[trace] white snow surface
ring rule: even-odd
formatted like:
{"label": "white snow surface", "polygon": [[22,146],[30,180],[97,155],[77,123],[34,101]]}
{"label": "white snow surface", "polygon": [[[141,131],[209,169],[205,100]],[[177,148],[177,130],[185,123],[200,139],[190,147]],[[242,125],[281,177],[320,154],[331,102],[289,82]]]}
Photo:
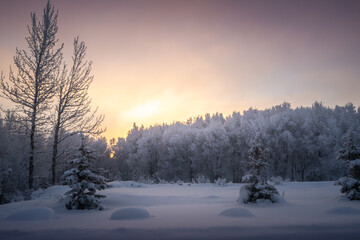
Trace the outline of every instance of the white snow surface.
{"label": "white snow surface", "polygon": [[232,208],[225,210],[219,214],[222,216],[233,217],[251,217],[255,216],[247,209],[243,208]]}
{"label": "white snow surface", "polygon": [[254,204],[244,204],[238,205],[237,200],[240,188],[244,184],[233,184],[229,183],[224,187],[217,187],[212,184],[166,184],[150,185],[133,182],[111,182],[111,188],[99,192],[107,197],[102,199],[103,211],[93,210],[69,210],[65,209],[64,194],[70,189],[66,186],[54,186],[37,193],[32,200],[0,205],[0,239],[179,239],[305,239],[358,239],[360,232],[360,201],[350,201],[340,193],[340,186],[336,186],[333,182],[285,182],[276,186],[284,200],[278,203]]}
{"label": "white snow surface", "polygon": [[149,218],[150,216],[147,210],[143,208],[126,208],[122,209],[119,209],[112,213],[110,219],[115,220],[135,220]]}
{"label": "white snow surface", "polygon": [[12,214],[7,217],[8,220],[25,221],[48,220],[52,218],[54,214],[54,212],[51,208],[45,207],[38,207],[36,208],[28,209],[19,211]]}

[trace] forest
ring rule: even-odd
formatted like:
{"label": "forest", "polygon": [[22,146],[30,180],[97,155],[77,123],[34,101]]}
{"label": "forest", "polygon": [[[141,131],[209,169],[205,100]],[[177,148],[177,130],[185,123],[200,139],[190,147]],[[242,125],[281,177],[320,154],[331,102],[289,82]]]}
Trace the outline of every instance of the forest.
{"label": "forest", "polygon": [[262,147],[265,151],[269,166],[266,174],[268,178],[280,177],[284,180],[293,181],[314,181],[335,180],[344,174],[345,169],[342,162],[337,159],[338,153],[343,144],[344,138],[350,131],[358,132],[359,122],[359,113],[351,103],[342,107],[337,106],[333,109],[326,107],[321,103],[316,102],[310,107],[303,107],[292,109],[288,102],[265,110],[250,109],[242,113],[236,112],[226,117],[219,113],[191,118],[184,122],[175,122],[171,124],[156,125],[146,128],[134,125],[125,139],[119,138],[117,142],[111,141],[111,146],[116,172],[111,172],[112,176],[122,180],[130,180],[149,179],[155,181],[213,182],[219,179],[235,182],[241,182],[241,178],[247,171],[246,166],[252,141],[256,135],[260,136]]}
{"label": "forest", "polygon": [[[349,103],[344,106],[327,107],[321,102],[314,102],[311,107],[291,107],[290,103],[285,102],[279,105],[263,110],[252,108],[242,112],[234,112],[228,116],[218,113],[192,117],[183,122],[155,124],[149,127],[139,126],[135,123],[125,138],[107,140],[101,136],[105,130],[102,125],[105,116],[98,113],[97,108],[93,108],[88,90],[94,78],[92,74],[92,61],[87,60],[87,48],[84,42],[75,37],[73,43],[73,54],[69,63],[64,60],[64,44],[57,39],[58,26],[57,21],[58,13],[48,0],[41,19],[33,12],[26,39],[28,48],[24,50],[16,49],[13,68],[10,67],[9,75],[0,74],[0,97],[13,103],[14,109],[5,109],[0,105],[0,203],[28,199],[34,190],[60,184],[72,183],[75,174],[84,171],[90,178],[103,180],[102,175],[109,181],[120,180],[125,181],[132,180],[149,183],[203,183],[226,182],[241,183],[243,177],[249,172],[250,150],[255,139],[266,167],[265,178],[277,181],[313,181],[336,180],[347,173],[345,161],[358,159],[358,155],[342,155],[343,161],[339,161],[339,153],[348,135],[354,136],[351,140],[351,149],[358,145],[359,140],[356,134],[360,129],[360,109]],[[71,168],[71,163],[79,166],[82,170]],[[79,158],[79,150],[83,154]]]}
{"label": "forest", "polygon": [[251,239],[360,239],[360,109],[357,91],[359,87],[359,22],[360,1],[267,1],[165,1],[161,0],[119,1],[3,0],[0,9],[1,22],[0,54],[0,238],[9,240],[120,239],[226,240]]}
{"label": "forest", "polygon": [[[68,161],[76,155],[83,140],[96,157],[96,160],[91,162],[91,168],[96,169],[109,180],[134,180],[147,183],[182,182],[195,183],[215,182],[220,179],[224,181],[238,183],[247,171],[246,162],[248,161],[251,142],[255,136],[259,136],[269,164],[265,174],[268,179],[281,179],[285,181],[313,181],[336,180],[347,172],[343,161],[338,160],[339,151],[343,145],[344,139],[350,131],[359,132],[360,111],[351,103],[333,108],[327,107],[316,101],[311,107],[302,107],[292,108],[288,102],[265,110],[249,109],[242,113],[236,112],[226,117],[219,113],[191,118],[184,122],[156,125],[146,128],[133,125],[126,138],[111,139],[108,143],[105,138],[85,136],[64,131],[60,132],[61,137],[66,139],[59,144],[56,180],[57,184],[64,182],[63,173],[69,168]],[[13,111],[8,110],[0,119],[0,143],[1,199],[2,203],[26,198],[28,191],[28,167],[28,154],[29,142],[28,133]],[[47,187],[51,185],[53,133],[39,132],[36,136],[36,145],[34,169],[34,189]],[[358,143],[358,137],[354,141]]]}

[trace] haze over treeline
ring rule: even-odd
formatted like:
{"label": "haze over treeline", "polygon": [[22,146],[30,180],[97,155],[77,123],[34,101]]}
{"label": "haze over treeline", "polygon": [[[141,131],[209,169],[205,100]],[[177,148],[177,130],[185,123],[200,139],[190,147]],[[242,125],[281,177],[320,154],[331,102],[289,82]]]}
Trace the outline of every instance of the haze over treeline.
{"label": "haze over treeline", "polygon": [[[343,139],[350,129],[359,133],[360,110],[350,103],[344,106],[328,107],[316,101],[311,107],[292,108],[288,102],[264,110],[250,109],[242,113],[236,112],[226,118],[220,113],[191,118],[185,122],[175,122],[171,124],[154,125],[148,128],[140,127],[135,124],[126,137],[110,140],[110,145],[105,138],[87,138],[88,147],[96,153],[97,158],[92,167],[100,170],[110,180],[135,180],[155,182],[162,181],[174,182],[178,181],[191,182],[215,181],[220,178],[225,178],[229,181],[239,182],[247,170],[246,165],[250,143],[256,135],[260,135],[261,143],[266,151],[269,164],[267,171],[267,178],[280,176],[291,181],[307,181],[336,180],[346,172],[343,163],[337,159],[338,152],[343,144]],[[12,199],[27,189],[27,169],[28,139],[22,126],[10,110],[0,120],[0,163],[2,195],[2,202]],[[44,133],[40,133],[35,137],[37,142],[34,187],[45,187],[51,184],[51,158],[52,136]],[[66,162],[76,154],[81,144],[81,134],[76,134],[67,138],[60,146],[56,181],[61,183],[63,173],[68,167]],[[61,133],[72,135],[66,131]]]}
{"label": "haze over treeline", "polygon": [[[104,134],[108,139],[119,136],[124,137],[134,122],[147,127],[155,123],[185,121],[188,117],[218,112],[228,115],[235,111],[242,111],[254,106],[260,109],[270,108],[284,101],[290,102],[293,106],[311,106],[317,99],[332,107],[350,102],[359,107],[360,71],[360,0],[277,0],[265,1],[243,0],[200,0],[196,1],[142,0],[131,1],[117,0],[78,0],[74,1],[52,0],[51,2],[58,11],[59,43],[64,43],[64,57],[67,64],[71,64],[72,42],[75,36],[86,43],[88,60],[94,61],[92,72],[94,80],[89,90],[93,106],[99,106],[99,113],[106,115],[103,125],[107,130]],[[41,14],[47,0],[2,0],[0,11],[0,69],[7,77],[16,48],[23,49],[28,47],[24,38],[28,32],[26,26],[30,24],[30,12]],[[1,105],[6,108],[11,108],[11,104],[5,101]]]}
{"label": "haze over treeline", "polygon": [[212,183],[219,178],[225,178],[229,181],[240,182],[242,176],[247,172],[246,165],[251,141],[259,134],[270,165],[267,171],[267,178],[279,176],[292,181],[308,181],[335,180],[345,172],[341,162],[337,160],[338,151],[342,146],[344,137],[351,128],[356,133],[359,129],[360,112],[350,103],[341,107],[329,108],[316,101],[311,107],[292,109],[289,103],[285,103],[263,110],[250,109],[241,113],[235,112],[230,116],[225,117],[220,113],[192,118],[185,122],[176,122],[172,124],[157,125],[147,128],[134,126],[125,139],[119,138],[117,142],[112,148],[121,180],[139,179],[144,178],[191,182],[197,179],[209,179]]}

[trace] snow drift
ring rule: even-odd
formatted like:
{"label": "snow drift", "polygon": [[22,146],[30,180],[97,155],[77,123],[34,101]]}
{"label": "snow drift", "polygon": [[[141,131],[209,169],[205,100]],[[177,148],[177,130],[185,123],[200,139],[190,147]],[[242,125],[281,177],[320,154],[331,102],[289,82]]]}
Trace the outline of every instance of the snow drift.
{"label": "snow drift", "polygon": [[51,208],[43,207],[39,207],[37,208],[29,209],[16,212],[12,214],[7,217],[8,220],[25,221],[44,220],[49,220],[54,217],[54,212]]}

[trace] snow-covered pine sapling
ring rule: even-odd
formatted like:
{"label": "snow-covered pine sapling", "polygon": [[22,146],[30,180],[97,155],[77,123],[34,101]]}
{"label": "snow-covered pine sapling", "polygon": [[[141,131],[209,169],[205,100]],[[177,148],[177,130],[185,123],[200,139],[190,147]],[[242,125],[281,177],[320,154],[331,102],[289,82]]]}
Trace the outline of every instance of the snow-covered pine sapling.
{"label": "snow-covered pine sapling", "polygon": [[346,194],[346,197],[350,200],[360,200],[360,149],[357,148],[354,142],[355,138],[355,134],[354,134],[353,130],[350,130],[345,138],[344,142],[343,147],[339,152],[338,159],[345,161],[348,171],[348,176],[340,178],[338,182],[342,187],[340,191]]}
{"label": "snow-covered pine sapling", "polygon": [[72,165],[72,168],[64,173],[65,183],[72,189],[66,193],[67,197],[66,208],[70,210],[75,209],[81,210],[84,209],[97,209],[102,210],[103,208],[100,203],[100,199],[106,197],[100,194],[96,194],[96,190],[102,190],[108,187],[106,183],[106,179],[100,175],[96,172],[90,169],[90,162],[95,159],[93,153],[86,148],[83,143],[79,150],[80,154],[75,158],[67,162]]}
{"label": "snow-covered pine sapling", "polygon": [[259,135],[257,135],[251,143],[251,146],[249,152],[249,161],[247,162],[248,168],[248,173],[243,176],[243,181],[248,183],[240,188],[240,194],[238,199],[238,203],[256,203],[269,201],[272,202],[277,202],[279,198],[279,194],[276,188],[272,185],[267,182],[265,176],[265,171],[268,165],[266,155]]}

